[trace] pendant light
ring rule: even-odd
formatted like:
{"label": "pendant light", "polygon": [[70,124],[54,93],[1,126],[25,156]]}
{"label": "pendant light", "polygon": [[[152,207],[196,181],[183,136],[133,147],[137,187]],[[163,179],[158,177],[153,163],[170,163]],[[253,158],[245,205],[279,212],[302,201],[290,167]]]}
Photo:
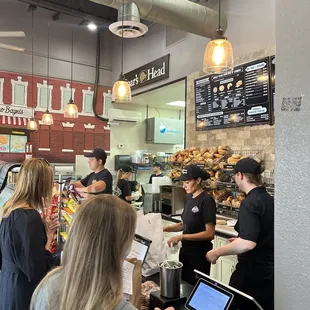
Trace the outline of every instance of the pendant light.
{"label": "pendant light", "polygon": [[33,56],[34,50],[34,34],[33,36],[34,30],[34,10],[32,10],[32,99],[32,118],[28,120],[27,127],[28,130],[32,130],[33,131],[38,129],[38,127],[37,123],[34,118],[33,98],[34,90],[33,71],[34,73],[34,54]]}
{"label": "pendant light", "polygon": [[233,49],[231,43],[227,39],[227,38],[223,36],[223,31],[221,27],[221,0],[219,0],[219,24],[215,38],[210,41],[206,47],[203,64],[203,72],[211,74],[217,74],[232,71],[233,69]]}
{"label": "pendant light", "polygon": [[122,13],[122,34],[121,61],[121,73],[118,80],[114,83],[112,91],[112,100],[113,102],[122,103],[127,103],[131,101],[131,90],[130,86],[123,73],[124,50],[124,36],[123,38],[124,32],[123,34],[124,26],[124,0],[123,0]]}
{"label": "pendant light", "polygon": [[50,23],[48,23],[48,45],[47,43],[48,52],[47,57],[48,61],[47,72],[47,109],[45,113],[42,117],[42,123],[45,125],[49,125],[47,126],[53,125],[53,118],[52,113],[51,115],[48,108],[49,106],[50,97],[49,82],[49,42],[50,44],[49,31]]}
{"label": "pendant light", "polygon": [[72,86],[73,80],[73,27],[72,29],[72,35],[71,54],[71,97],[68,103],[65,108],[64,115],[65,118],[78,118],[78,110],[77,106],[73,101],[73,84]]}

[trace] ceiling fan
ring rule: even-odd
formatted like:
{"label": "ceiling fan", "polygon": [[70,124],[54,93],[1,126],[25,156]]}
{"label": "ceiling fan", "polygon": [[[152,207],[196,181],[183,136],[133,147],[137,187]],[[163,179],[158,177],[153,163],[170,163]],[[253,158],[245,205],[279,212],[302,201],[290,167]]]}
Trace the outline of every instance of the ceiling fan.
{"label": "ceiling fan", "polygon": [[[24,31],[0,31],[0,39],[3,38],[22,38],[26,36]],[[24,52],[25,50],[25,48],[19,47],[18,46],[1,43],[0,44],[0,48],[14,51]]]}

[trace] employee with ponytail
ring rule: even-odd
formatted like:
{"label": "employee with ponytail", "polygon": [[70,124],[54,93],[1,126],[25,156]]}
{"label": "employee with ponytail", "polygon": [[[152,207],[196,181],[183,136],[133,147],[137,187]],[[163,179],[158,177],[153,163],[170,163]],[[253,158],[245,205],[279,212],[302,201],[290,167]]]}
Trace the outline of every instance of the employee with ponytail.
{"label": "employee with ponytail", "polygon": [[136,195],[132,195],[132,191],[130,185],[129,180],[131,176],[133,171],[131,167],[128,165],[124,165],[118,170],[115,185],[114,191],[116,196],[117,196],[123,200],[130,203],[132,201],[136,198],[137,198]]}

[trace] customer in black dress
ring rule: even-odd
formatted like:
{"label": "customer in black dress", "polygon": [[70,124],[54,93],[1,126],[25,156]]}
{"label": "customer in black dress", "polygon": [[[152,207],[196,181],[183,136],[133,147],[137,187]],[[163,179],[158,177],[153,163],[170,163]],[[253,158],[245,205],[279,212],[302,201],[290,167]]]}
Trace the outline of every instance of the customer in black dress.
{"label": "customer in black dress", "polygon": [[[21,168],[15,190],[11,198],[7,201],[3,207],[0,228],[0,310],[28,310],[29,308],[31,297],[37,285],[51,268],[56,265],[56,261],[48,250],[55,231],[59,226],[58,217],[45,217],[45,210],[51,203],[53,183],[53,171],[48,162],[43,159],[31,159],[24,162]],[[43,214],[44,222],[42,220],[40,213]]]}

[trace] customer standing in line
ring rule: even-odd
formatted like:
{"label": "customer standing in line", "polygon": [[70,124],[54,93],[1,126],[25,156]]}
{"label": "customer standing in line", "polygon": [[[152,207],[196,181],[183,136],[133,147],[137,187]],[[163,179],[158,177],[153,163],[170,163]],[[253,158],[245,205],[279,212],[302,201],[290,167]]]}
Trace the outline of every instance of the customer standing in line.
{"label": "customer standing in line", "polygon": [[30,310],[87,310],[91,309],[122,310],[132,310],[137,309],[123,299],[122,280],[123,276],[122,267],[124,260],[130,252],[136,225],[136,213],[134,209],[129,207],[127,203],[114,196],[108,195],[101,195],[93,197],[82,204],[77,211],[72,222],[64,249],[61,266],[48,274],[39,285],[33,295]]}
{"label": "customer standing in line", "polygon": [[[54,233],[59,226],[57,216],[45,217],[46,209],[51,205],[53,182],[53,171],[49,164],[44,159],[31,159],[24,162],[21,167],[16,187],[11,198],[7,201],[3,207],[0,228],[0,310],[28,310],[29,308],[31,297],[37,285],[51,268],[57,264],[57,261],[47,249],[49,250]],[[43,222],[39,212],[43,213],[43,219],[46,223]]]}
{"label": "customer standing in line", "polygon": [[86,197],[90,194],[112,194],[112,187],[113,179],[111,174],[108,169],[105,168],[107,158],[107,154],[103,149],[99,148],[95,148],[92,152],[85,155],[89,159],[88,163],[90,168],[93,172],[80,181],[76,181],[71,183],[81,195]]}
{"label": "customer standing in line", "polygon": [[180,240],[182,243],[179,259],[183,264],[182,273],[182,279],[190,284],[195,285],[197,281],[195,278],[194,270],[197,269],[207,274],[210,274],[210,265],[205,256],[206,251],[212,250],[212,240],[214,240],[216,220],[216,207],[214,199],[203,190],[202,185],[202,181],[210,178],[209,174],[204,171],[196,165],[191,165],[184,168],[180,179],[183,183],[183,187],[188,195],[182,216],[182,222],[164,228],[164,232],[176,232],[183,231],[183,234],[173,237],[168,240],[168,246],[176,246]]}
{"label": "customer standing in line", "polygon": [[[254,159],[247,158],[241,160],[236,164],[233,178],[241,191],[246,193],[247,196],[240,206],[239,217],[235,227],[236,230],[239,234],[238,238],[230,239],[231,243],[227,245],[208,252],[207,257],[210,262],[214,264],[220,256],[233,255],[238,255],[238,263],[235,270],[230,279],[230,285],[245,293],[255,298],[265,310],[274,310],[274,198],[267,193],[266,188],[262,186],[261,167]],[[244,304],[240,310],[252,310],[250,305]]]}

